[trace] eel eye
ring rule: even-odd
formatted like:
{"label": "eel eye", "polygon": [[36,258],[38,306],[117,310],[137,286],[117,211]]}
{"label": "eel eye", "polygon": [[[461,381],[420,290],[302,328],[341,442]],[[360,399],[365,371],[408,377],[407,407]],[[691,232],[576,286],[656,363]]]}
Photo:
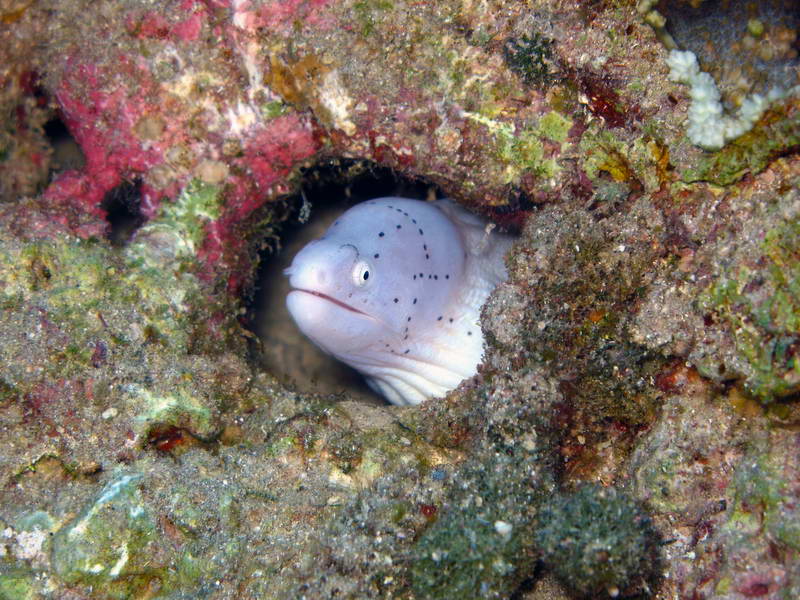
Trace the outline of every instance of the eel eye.
{"label": "eel eye", "polygon": [[370,282],[370,278],[373,276],[370,264],[365,261],[361,260],[355,263],[352,273],[353,283],[358,287],[364,287]]}

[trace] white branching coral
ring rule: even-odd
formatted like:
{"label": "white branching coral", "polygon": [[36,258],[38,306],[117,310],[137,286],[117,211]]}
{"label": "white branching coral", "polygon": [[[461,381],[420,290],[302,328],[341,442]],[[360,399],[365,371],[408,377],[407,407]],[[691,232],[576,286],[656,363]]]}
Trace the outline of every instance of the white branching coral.
{"label": "white branching coral", "polygon": [[700,70],[696,56],[690,51],[672,50],[667,60],[670,70],[670,80],[685,83],[691,87],[690,95],[692,100],[688,113],[687,135],[694,144],[708,150],[720,149],[729,141],[738,137],[750,130],[755,123],[759,119],[771,102],[786,95],[786,91],[774,89],[765,97],[759,94],[753,94],[743,101],[734,115],[726,115],[721,100],[721,95],[711,75]]}

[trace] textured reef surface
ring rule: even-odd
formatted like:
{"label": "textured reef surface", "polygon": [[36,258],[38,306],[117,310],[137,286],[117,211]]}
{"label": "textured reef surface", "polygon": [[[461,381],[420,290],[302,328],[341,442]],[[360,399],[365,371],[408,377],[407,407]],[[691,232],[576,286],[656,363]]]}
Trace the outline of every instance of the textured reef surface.
{"label": "textured reef surface", "polygon": [[[790,2],[766,2],[761,18],[740,2],[327,0],[0,0],[0,599],[379,598],[431,599],[702,598],[789,600],[800,596],[800,102],[791,93],[773,101],[747,132],[714,151],[699,149],[687,135],[687,113],[696,92],[669,78],[669,42],[696,51],[728,106],[776,81],[764,65],[780,69],[787,88],[797,85],[797,21]],[[443,398],[405,409],[284,382],[261,365],[264,349],[249,311],[259,265],[279,243],[282,225],[304,219],[308,206],[298,193],[319,165],[339,165],[344,173],[386,168],[413,182],[426,183],[520,237],[507,258],[509,280],[497,288],[482,311],[487,353],[479,374]],[[740,30],[716,27],[720,15],[741,16]],[[60,129],[75,142],[71,159],[55,141]],[[114,215],[129,216],[122,231]]]}

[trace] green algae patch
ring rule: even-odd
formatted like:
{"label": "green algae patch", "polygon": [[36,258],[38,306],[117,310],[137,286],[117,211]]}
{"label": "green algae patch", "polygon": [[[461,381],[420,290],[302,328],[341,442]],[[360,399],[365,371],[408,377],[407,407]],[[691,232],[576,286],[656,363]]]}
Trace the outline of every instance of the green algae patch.
{"label": "green algae patch", "polygon": [[543,116],[536,125],[524,128],[518,128],[513,124],[493,119],[483,114],[475,113],[466,113],[467,118],[483,125],[492,137],[495,157],[504,167],[503,178],[506,183],[516,181],[526,172],[542,178],[552,178],[561,170],[553,156],[558,156],[563,147],[556,152],[546,151],[545,141],[564,144],[571,125],[570,121],[553,110]]}
{"label": "green algae patch", "polygon": [[0,567],[0,600],[32,600],[36,597],[34,581],[36,577],[34,573],[25,571],[21,569],[4,570]]}
{"label": "green algae patch", "polygon": [[144,503],[137,485],[142,475],[134,473],[120,473],[103,488],[98,496],[73,520],[56,533],[52,542],[51,559],[54,572],[67,583],[102,587],[112,598],[125,598],[144,588],[150,580],[158,576],[158,560],[154,560],[153,551],[157,537],[155,518]]}
{"label": "green algae patch", "polygon": [[658,573],[660,538],[650,518],[631,497],[614,488],[606,488],[596,485],[583,485],[575,492],[554,497],[544,505],[538,518],[539,526],[536,532],[536,539],[545,562],[563,583],[583,596],[592,598],[625,596],[649,590]]}
{"label": "green algae patch", "polygon": [[539,124],[539,130],[542,136],[556,142],[562,143],[566,141],[568,133],[572,126],[572,121],[564,116],[555,111],[550,111],[541,117]]}
{"label": "green algae patch", "polygon": [[265,118],[270,120],[288,113],[291,110],[288,104],[278,100],[265,103],[261,107],[262,114]]}
{"label": "green algae patch", "polygon": [[[21,301],[15,310],[4,311],[0,323],[6,327],[6,343],[0,352],[5,359],[7,381],[25,391],[28,375],[19,369],[38,356],[31,346],[42,352],[43,368],[52,375],[53,380],[78,374],[89,368],[96,367],[101,353],[106,356],[129,343],[132,324],[156,327],[180,340],[185,336],[168,299],[161,297],[153,307],[142,301],[141,289],[123,278],[127,271],[117,255],[97,241],[56,238],[46,244],[32,243],[19,246],[6,245],[7,264],[4,291],[18,296]],[[24,346],[13,332],[28,329],[34,317],[29,310],[34,306],[44,327],[27,340]],[[169,289],[161,274],[156,280],[140,281],[141,285],[148,285],[163,292]],[[20,362],[27,352],[29,360]]]}
{"label": "green algae patch", "polygon": [[372,35],[381,24],[386,17],[386,13],[394,9],[393,3],[387,0],[362,0],[354,3],[352,8],[356,21],[360,24],[362,36],[367,37]]}
{"label": "green algae patch", "polygon": [[[142,227],[137,233],[137,241],[130,245],[127,252],[130,257],[142,261],[144,267],[163,268],[165,259],[193,259],[206,237],[206,225],[221,216],[222,200],[221,187],[194,179],[187,185],[172,203],[163,203],[158,217]],[[154,237],[159,243],[157,249],[151,246],[138,240],[151,241]]]}
{"label": "green algae patch", "polygon": [[414,558],[411,569],[412,588],[418,598],[449,600],[455,598],[508,598],[523,579],[532,574],[535,558],[532,536],[535,508],[541,501],[547,486],[533,488],[525,475],[539,459],[536,453],[529,453],[520,446],[505,453],[497,452],[466,465],[459,475],[461,495],[439,519],[425,531],[413,549]]}
{"label": "green algae patch", "polygon": [[[38,424],[55,423],[65,440],[64,461],[88,464],[123,444],[121,438],[131,431],[145,437],[154,425],[175,425],[204,440],[216,436],[220,412],[240,402],[251,375],[240,331],[230,299],[209,289],[194,273],[197,263],[192,251],[205,239],[205,225],[219,214],[220,189],[193,181],[174,203],[164,205],[160,216],[138,231],[136,241],[121,249],[101,240],[55,235],[46,242],[18,239],[0,226],[0,303],[0,334],[5,342],[0,348],[0,361],[4,366],[0,388],[3,403],[20,399],[28,404]],[[35,440],[39,448],[30,452],[35,457],[51,450],[46,438],[55,436],[55,431],[42,432]],[[20,449],[18,469],[33,460]]]}
{"label": "green algae patch", "polygon": [[[4,377],[6,383],[24,393],[28,390],[29,373],[23,369],[37,358],[42,358],[42,368],[51,375],[51,380],[80,375],[88,369],[96,369],[112,357],[120,357],[144,344],[156,341],[178,352],[186,352],[190,343],[194,320],[189,300],[200,295],[199,284],[191,274],[174,277],[165,269],[140,270],[126,265],[117,253],[97,242],[58,238],[45,245],[34,243],[15,248],[16,259],[8,266],[4,291],[18,296],[21,301],[16,310],[3,311],[0,323],[6,330],[6,342],[0,353],[7,367]],[[13,333],[29,330],[36,319],[42,324],[25,343]],[[35,305],[37,313],[30,312]]]}
{"label": "green algae patch", "polygon": [[796,493],[793,489],[794,482],[789,478],[784,458],[776,454],[776,450],[765,447],[755,447],[738,465],[731,484],[735,501],[733,513],[725,528],[731,531],[737,530],[757,532],[762,526],[770,539],[796,551],[800,553],[800,510],[796,502]]}
{"label": "green algae patch", "polygon": [[800,392],[800,277],[800,223],[795,220],[768,231],[761,246],[763,267],[756,270],[741,265],[725,274],[709,286],[700,299],[700,306],[728,324],[737,350],[747,367],[744,382],[748,391],[764,404]]}
{"label": "green algae patch", "polygon": [[110,339],[111,343],[124,345],[131,342],[131,331],[154,331],[177,348],[186,347],[189,326],[188,301],[199,295],[199,285],[192,275],[185,273],[175,274],[162,266],[144,267],[137,258],[130,260],[96,240],[79,240],[71,238],[56,238],[44,243],[35,242],[16,247],[9,246],[4,254],[8,266],[1,291],[8,297],[18,297],[23,303],[36,301],[54,325],[73,331],[77,345],[85,353],[74,357],[86,366],[86,345],[81,342],[90,334],[107,336],[110,329],[120,331]]}
{"label": "green algae patch", "polygon": [[297,437],[293,435],[285,435],[272,442],[265,448],[265,456],[272,458],[286,454],[290,452],[300,443]]}
{"label": "green algae patch", "polygon": [[[774,595],[778,598],[797,598],[800,587],[796,558],[800,549],[800,490],[797,485],[800,464],[797,449],[797,432],[778,428],[767,431],[753,431],[745,453],[736,465],[729,483],[724,491],[724,496],[733,499],[728,503],[727,520],[719,526],[714,544],[723,555],[736,557],[722,564],[718,581],[731,589],[740,590],[749,582],[752,573],[763,573],[770,569],[785,571],[788,577],[785,586]],[[751,566],[746,571],[741,569],[742,564]]]}
{"label": "green algae patch", "polygon": [[155,426],[171,425],[175,427],[186,428],[199,437],[209,439],[216,433],[217,424],[208,400],[199,398],[188,389],[182,388],[173,389],[170,393],[160,393],[138,386],[128,386],[131,400],[130,404],[135,407],[136,416],[135,421],[139,429],[138,434],[145,434]]}
{"label": "green algae patch", "polygon": [[647,136],[629,142],[619,138],[612,132],[602,128],[598,125],[592,124],[582,137],[579,146],[583,169],[590,180],[597,186],[607,185],[608,175],[615,183],[627,186],[629,190],[639,188],[653,193],[668,181],[669,153],[665,147]]}
{"label": "green algae patch", "polygon": [[14,524],[16,529],[26,531],[31,531],[38,529],[45,531],[49,531],[53,530],[55,523],[54,519],[48,512],[37,510],[21,515]]}
{"label": "green algae patch", "polygon": [[19,246],[7,245],[2,253],[3,263],[7,268],[4,275],[1,289],[6,296],[18,295],[24,300],[30,300],[36,293],[46,293],[53,304],[70,314],[80,312],[74,305],[80,302],[90,303],[89,308],[96,307],[100,300],[91,296],[91,292],[97,288],[107,290],[114,285],[111,274],[119,261],[97,240],[82,241],[73,239],[58,238],[45,242],[33,242]]}

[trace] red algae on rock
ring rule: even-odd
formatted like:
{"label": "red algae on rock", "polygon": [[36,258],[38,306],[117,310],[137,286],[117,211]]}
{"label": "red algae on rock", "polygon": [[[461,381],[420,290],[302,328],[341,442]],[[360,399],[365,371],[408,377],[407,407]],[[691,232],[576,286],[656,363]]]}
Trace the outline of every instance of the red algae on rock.
{"label": "red algae on rock", "polygon": [[[63,173],[52,184],[45,197],[70,199],[85,204],[80,210],[100,213],[99,205],[105,194],[124,180],[141,180],[140,210],[147,217],[154,217],[162,200],[173,197],[194,176],[218,181],[213,172],[224,174],[226,186],[224,209],[209,227],[208,244],[199,257],[210,276],[218,276],[228,269],[241,270],[242,238],[238,232],[243,221],[264,203],[288,191],[286,178],[298,162],[314,155],[319,148],[318,135],[308,117],[287,109],[287,114],[270,119],[263,108],[277,98],[261,83],[251,50],[253,35],[219,19],[223,5],[184,2],[167,10],[142,12],[135,7],[105,7],[114,17],[102,27],[110,28],[107,36],[88,46],[63,29],[57,38],[62,44],[48,69],[50,89],[65,122],[86,156],[86,167],[79,173]],[[239,87],[236,81],[242,61],[251,74],[250,86]],[[217,171],[209,171],[209,161],[214,161]],[[237,286],[242,273],[230,280]]]}

